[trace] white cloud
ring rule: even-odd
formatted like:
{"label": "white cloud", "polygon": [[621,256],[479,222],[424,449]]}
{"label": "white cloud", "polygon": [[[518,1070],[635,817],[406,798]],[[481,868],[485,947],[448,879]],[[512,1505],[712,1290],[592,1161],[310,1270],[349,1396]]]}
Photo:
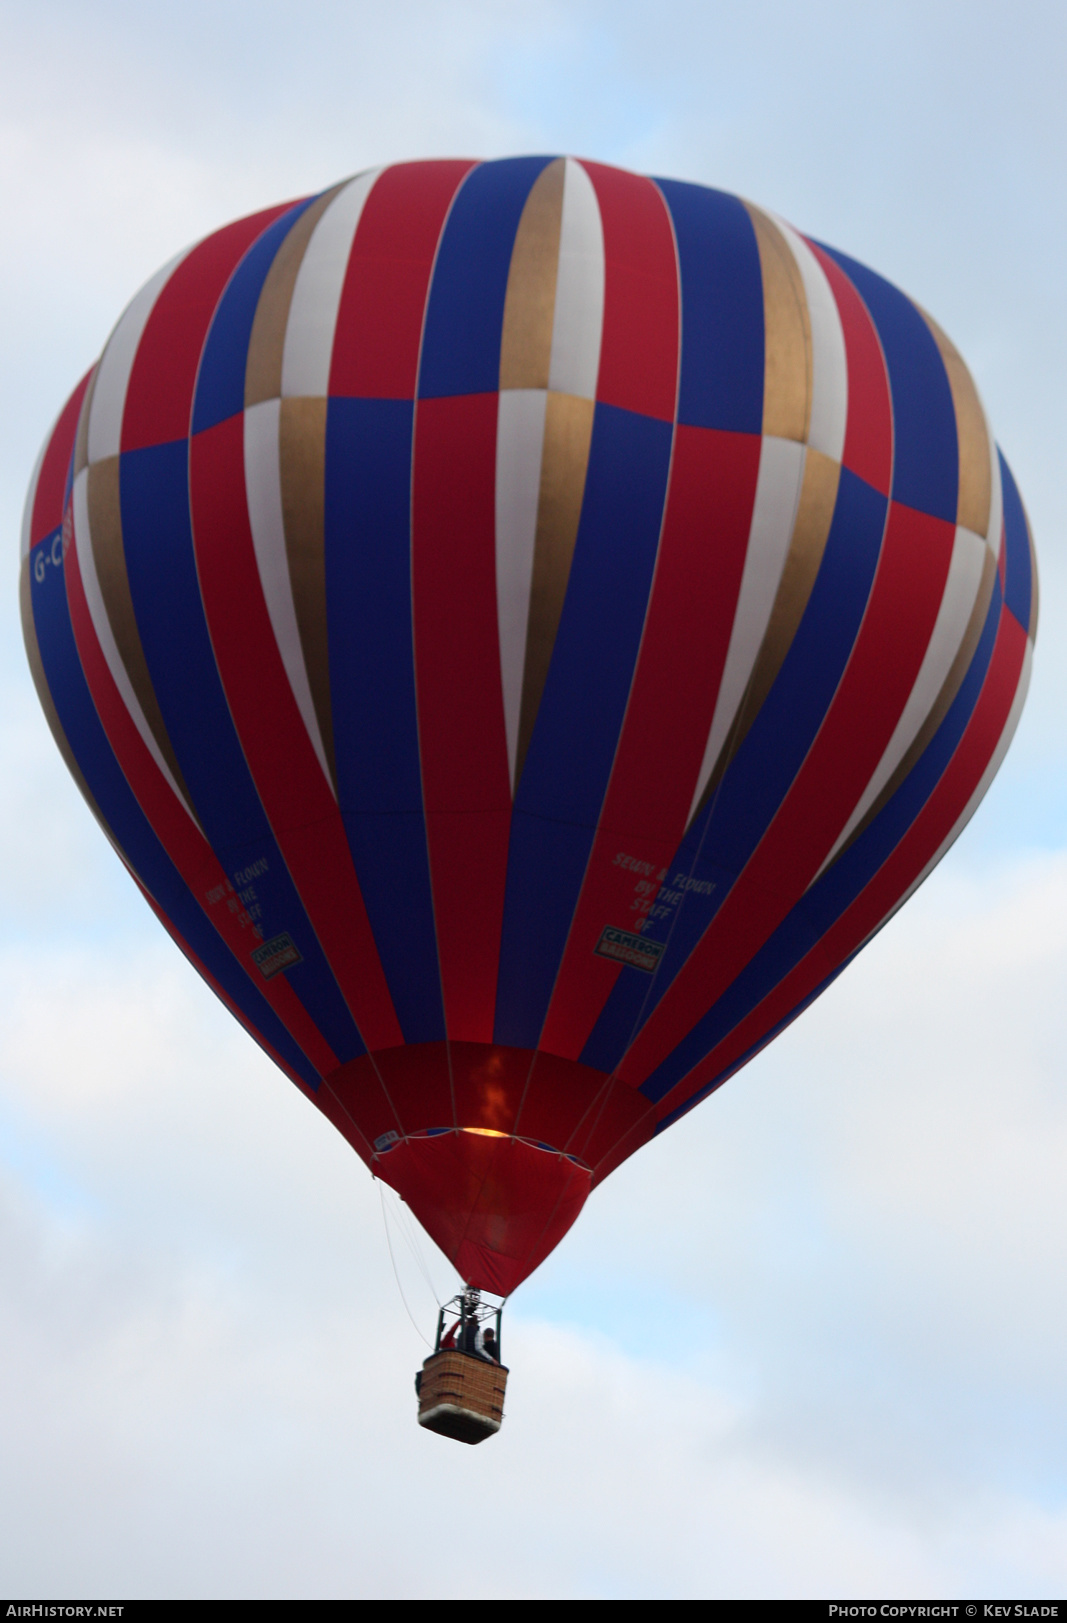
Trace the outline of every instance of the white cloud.
{"label": "white cloud", "polygon": [[[346,1144],[262,1058],[150,926],[104,948],[37,946],[1,965],[11,999],[0,1046],[8,1166],[3,1221],[5,1342],[0,1358],[12,1439],[0,1485],[19,1589],[177,1594],[785,1594],[1048,1593],[1065,1579],[1062,1378],[1066,1104],[1057,1087],[1062,1014],[1051,996],[1066,969],[1067,857],[1031,858],[979,887],[962,869],[927,887],[819,1005],[719,1095],[616,1174],[505,1321],[512,1394],[502,1435],[474,1453],[416,1431],[409,1380],[422,1351],[395,1292],[375,1190]],[[394,1245],[407,1297],[428,1330],[434,1305],[400,1244]],[[478,1504],[478,1559],[463,1537]],[[425,1243],[441,1290],[448,1272]]]}

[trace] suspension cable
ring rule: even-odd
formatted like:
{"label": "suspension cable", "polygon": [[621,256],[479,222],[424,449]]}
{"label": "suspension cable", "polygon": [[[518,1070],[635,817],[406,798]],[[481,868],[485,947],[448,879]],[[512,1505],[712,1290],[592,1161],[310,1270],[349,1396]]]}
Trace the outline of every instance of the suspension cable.
{"label": "suspension cable", "polygon": [[379,1184],[379,1190],[383,1220],[389,1254],[398,1290],[407,1315],[417,1333],[426,1345],[432,1349],[432,1345],[421,1329],[412,1313],[403,1289],[400,1279],[393,1250],[381,1181],[377,1180]]}

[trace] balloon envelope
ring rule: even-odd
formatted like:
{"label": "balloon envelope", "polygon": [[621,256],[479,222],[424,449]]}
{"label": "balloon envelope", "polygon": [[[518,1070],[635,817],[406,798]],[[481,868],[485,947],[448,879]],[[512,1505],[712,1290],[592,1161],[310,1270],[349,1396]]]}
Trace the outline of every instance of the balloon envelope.
{"label": "balloon envelope", "polygon": [[933,320],[878,275],[731,195],[569,158],[398,164],[229,225],[175,259],[136,296],[48,439],[26,503],[22,581],[25,636],[43,707],[81,790],[164,926],[253,1037],[411,1207],[469,1283],[506,1294],[558,1243],[596,1182],[724,1081],[821,992],[929,872],[972,813],[1009,743],[1025,693],[1036,621],[1036,576],[1026,517],[963,361]]}

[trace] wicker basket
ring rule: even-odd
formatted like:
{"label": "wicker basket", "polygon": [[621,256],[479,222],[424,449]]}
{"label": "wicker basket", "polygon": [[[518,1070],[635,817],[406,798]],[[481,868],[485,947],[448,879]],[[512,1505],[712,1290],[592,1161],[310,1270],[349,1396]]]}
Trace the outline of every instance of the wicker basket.
{"label": "wicker basket", "polygon": [[500,1429],[508,1369],[472,1355],[450,1349],[435,1353],[423,1362],[419,1398],[419,1425],[468,1444],[477,1444]]}

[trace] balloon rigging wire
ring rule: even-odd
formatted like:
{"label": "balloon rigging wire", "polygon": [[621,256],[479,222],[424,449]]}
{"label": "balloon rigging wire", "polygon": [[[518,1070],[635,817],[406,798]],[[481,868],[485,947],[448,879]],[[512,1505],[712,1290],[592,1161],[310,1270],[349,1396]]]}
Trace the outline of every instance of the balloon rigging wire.
{"label": "balloon rigging wire", "polygon": [[[421,1276],[439,1308],[443,1305],[435,1286],[419,1244],[418,1235],[410,1214],[405,1212],[404,1204],[395,1191],[390,1190],[391,1206],[392,1217],[409,1250]],[[381,1191],[384,1200],[384,1184]]]}
{"label": "balloon rigging wire", "polygon": [[403,1204],[394,1194],[393,1216],[421,1275],[439,1309],[443,1304],[437,1292],[427,1264],[423,1256],[416,1232],[409,1214],[405,1212]]}
{"label": "balloon rigging wire", "polygon": [[398,1290],[407,1315],[420,1338],[426,1345],[432,1349],[432,1345],[418,1324],[410,1308],[401,1283],[392,1244],[381,1181],[377,1180],[379,1184],[379,1191],[388,1250]]}

